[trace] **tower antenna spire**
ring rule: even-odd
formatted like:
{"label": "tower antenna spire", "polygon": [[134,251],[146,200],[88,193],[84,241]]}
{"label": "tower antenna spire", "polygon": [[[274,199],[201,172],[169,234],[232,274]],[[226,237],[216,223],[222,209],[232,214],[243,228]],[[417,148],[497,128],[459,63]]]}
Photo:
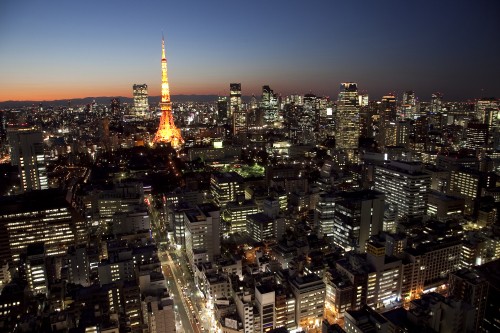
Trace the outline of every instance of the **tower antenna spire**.
{"label": "tower antenna spire", "polygon": [[167,71],[167,64],[165,52],[165,46],[163,32],[162,33],[162,56],[161,63],[162,71],[161,94],[161,100],[160,105],[162,112],[159,127],[153,140],[153,143],[160,143],[158,142],[170,143],[175,148],[179,147],[184,141],[181,135],[180,129],[175,125],[172,113],[172,104],[170,99],[170,95]]}

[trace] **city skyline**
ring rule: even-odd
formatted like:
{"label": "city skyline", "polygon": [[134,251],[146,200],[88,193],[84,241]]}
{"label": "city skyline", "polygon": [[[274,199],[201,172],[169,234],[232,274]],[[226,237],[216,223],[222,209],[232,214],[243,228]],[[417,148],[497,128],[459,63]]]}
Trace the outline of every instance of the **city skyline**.
{"label": "city skyline", "polygon": [[318,2],[305,9],[302,2],[256,2],[251,6],[229,2],[184,4],[152,1],[140,8],[128,2],[85,3],[70,3],[59,1],[40,3],[32,1],[18,3],[9,1],[0,5],[0,101],[70,99],[95,96],[132,96],[132,85],[146,83],[150,88],[150,96],[159,96],[161,78],[158,72],[158,40],[164,31],[173,95],[205,94],[228,95],[229,82],[241,82],[243,95],[260,95],[262,86],[269,85],[280,95],[311,92],[336,99],[341,82],[357,82],[360,91],[366,91],[374,100],[391,91],[400,97],[405,90],[414,90],[421,100],[429,100],[432,92],[441,91],[446,100],[461,100],[500,95],[500,70],[496,58],[500,47],[495,43],[500,27],[498,16],[500,5],[486,1],[422,2],[412,4],[395,2],[350,4],[339,2]]}

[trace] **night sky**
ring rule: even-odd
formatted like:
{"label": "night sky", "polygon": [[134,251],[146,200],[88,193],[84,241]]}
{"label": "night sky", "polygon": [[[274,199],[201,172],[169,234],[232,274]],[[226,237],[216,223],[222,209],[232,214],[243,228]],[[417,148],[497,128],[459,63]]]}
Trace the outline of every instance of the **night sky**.
{"label": "night sky", "polygon": [[236,1],[140,1],[0,0],[0,100],[39,100],[66,99],[91,96],[131,96],[133,83],[148,83],[150,95],[159,95],[161,75],[161,35],[165,34],[171,94],[228,94],[229,82],[241,82],[244,95],[261,95],[261,85],[268,85],[282,95],[307,92],[334,97],[338,94],[340,82],[353,81],[374,100],[389,92],[401,95],[403,91],[413,89],[420,100],[429,100],[432,92],[443,92],[445,100],[462,100],[488,96],[500,97],[500,0],[462,0],[331,1]]}

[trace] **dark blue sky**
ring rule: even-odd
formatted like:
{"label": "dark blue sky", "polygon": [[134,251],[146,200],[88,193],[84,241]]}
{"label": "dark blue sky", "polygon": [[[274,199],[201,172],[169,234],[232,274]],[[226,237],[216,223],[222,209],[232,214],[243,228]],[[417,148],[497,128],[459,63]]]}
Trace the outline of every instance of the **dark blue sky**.
{"label": "dark blue sky", "polygon": [[244,95],[260,94],[262,85],[268,84],[280,94],[312,92],[321,95],[336,96],[340,82],[354,81],[374,99],[390,91],[400,95],[404,90],[413,89],[421,100],[428,100],[433,91],[441,91],[447,100],[500,96],[500,4],[497,0],[377,1],[217,1],[57,1],[1,0],[0,5],[0,100],[46,99],[114,95],[130,96],[133,83],[148,83],[151,95],[159,95],[160,78],[161,36],[163,30],[166,40],[171,94],[228,94],[229,82],[241,82]]}

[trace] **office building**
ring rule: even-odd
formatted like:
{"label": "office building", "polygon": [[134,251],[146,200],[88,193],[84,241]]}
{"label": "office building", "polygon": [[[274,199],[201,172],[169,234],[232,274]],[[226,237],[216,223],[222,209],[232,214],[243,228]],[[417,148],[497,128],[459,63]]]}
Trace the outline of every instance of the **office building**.
{"label": "office building", "polygon": [[476,199],[481,196],[481,191],[485,186],[485,174],[473,169],[467,168],[463,168],[459,170],[452,170],[451,173],[448,193],[451,195],[456,196],[465,200],[465,214],[473,214],[476,206]]}
{"label": "office building", "polygon": [[226,207],[227,203],[236,201],[241,200],[244,198],[243,178],[238,173],[234,172],[215,172],[211,174],[210,184],[210,188],[213,198],[214,203],[222,209]]}
{"label": "office building", "polygon": [[[347,251],[365,252],[365,245],[370,236],[375,235],[382,231],[383,226],[384,206],[384,194],[376,191],[368,190],[362,190],[353,192],[341,192],[332,196],[333,206],[333,212],[332,216],[333,224],[333,234],[331,238],[333,243]],[[327,224],[331,223],[329,218],[321,218],[319,224]],[[320,229],[325,229],[321,226]]]}
{"label": "office building", "polygon": [[379,146],[383,147],[390,146],[395,146],[397,142],[397,127],[398,119],[396,97],[392,94],[388,94],[390,95],[383,96],[379,105],[378,104],[379,112],[379,129],[380,131],[377,139]]}
{"label": "office building", "polygon": [[437,191],[431,190],[428,195],[427,215],[439,219],[444,220],[452,218],[460,217],[463,213],[465,209],[465,199],[445,194]]}
{"label": "office building", "polygon": [[500,302],[498,301],[500,298],[500,259],[484,264],[475,268],[476,272],[484,279],[488,282],[488,294],[487,296],[483,320],[481,326],[484,332],[496,332],[500,331],[500,323],[498,319],[498,315],[500,312]]}
{"label": "office building", "polygon": [[241,89],[241,83],[231,83],[230,86],[229,108],[228,118],[229,117],[233,117],[234,113],[239,111],[240,110],[242,106]]}
{"label": "office building", "polygon": [[70,246],[68,249],[67,257],[68,273],[68,282],[86,287],[90,285],[90,264],[86,246],[84,245],[80,245],[78,246]]}
{"label": "office building", "polygon": [[488,125],[481,123],[469,123],[466,128],[465,148],[472,149],[477,149],[486,148],[488,141]]}
{"label": "office building", "polygon": [[414,91],[409,90],[411,91],[405,91],[403,95],[402,106],[402,111],[404,119],[408,118],[413,119],[416,115],[416,113],[417,103]]}
{"label": "office building", "polygon": [[357,310],[347,310],[344,319],[344,328],[345,332],[350,333],[379,332],[389,332],[389,323],[383,316],[372,309],[368,306],[366,306],[361,309]]}
{"label": "office building", "polygon": [[46,259],[45,247],[43,242],[36,242],[28,245],[26,249],[26,275],[30,291],[34,294],[40,294],[47,295],[49,286]]}
{"label": "office building", "polygon": [[249,235],[255,242],[262,242],[276,239],[274,231],[275,227],[274,226],[276,220],[273,218],[263,213],[255,213],[257,214],[248,215],[247,217],[245,230]]}
{"label": "office building", "polygon": [[449,273],[457,270],[460,266],[460,257],[462,249],[462,241],[454,239],[447,239],[440,241],[436,241],[432,243],[423,243],[414,248],[406,248],[404,257],[410,262],[415,264],[411,275],[405,275],[405,279],[416,283],[410,289],[406,289],[407,286],[403,286],[403,295],[409,295],[439,286],[447,282]]}
{"label": "office building", "polygon": [[304,328],[307,327],[320,327],[324,311],[326,285],[320,277],[313,273],[306,275],[297,275],[289,281],[292,293],[295,297],[295,315],[296,325]]}
{"label": "office building", "polygon": [[146,296],[144,300],[142,301],[145,314],[146,322],[148,326],[148,333],[175,333],[176,331],[174,307],[174,302],[172,298],[156,295],[158,296]]}
{"label": "office building", "polygon": [[80,219],[59,191],[50,189],[48,190],[31,192],[16,196],[5,197],[0,200],[0,236],[3,240],[0,244],[0,254],[4,260],[17,262],[21,254],[25,252],[28,245],[37,242],[44,242],[46,256],[65,255],[69,246],[73,244],[77,230],[78,223]]}
{"label": "office building", "polygon": [[220,256],[220,209],[211,203],[198,205],[194,208],[183,212],[184,216],[186,252],[189,262],[192,267],[199,264],[207,262],[212,262]]}
{"label": "office building", "polygon": [[134,84],[133,87],[134,110],[134,112],[135,116],[143,117],[147,116],[149,113],[148,88],[146,84]]}
{"label": "office building", "polygon": [[334,233],[334,224],[335,202],[337,199],[336,195],[330,192],[320,194],[318,203],[315,208],[314,223],[318,230],[318,236],[323,237],[333,237]]}
{"label": "office building", "polygon": [[260,321],[261,332],[268,332],[276,327],[276,316],[275,309],[276,295],[273,284],[260,284],[255,287],[255,302],[257,309],[259,313]]}
{"label": "office building", "polygon": [[284,327],[290,330],[295,327],[295,307],[296,301],[293,295],[288,288],[282,285],[276,284],[274,289],[275,295],[275,311],[276,327]]}
{"label": "office building", "polygon": [[247,114],[246,110],[243,106],[241,95],[241,83],[231,83],[230,86],[229,111],[229,116],[232,117],[232,134],[235,136],[239,134],[243,134],[247,132]]}
{"label": "office building", "polygon": [[339,94],[336,115],[336,126],[335,130],[336,134],[335,141],[336,139],[336,148],[346,150],[348,154],[349,158],[353,159],[358,146],[358,142],[360,134],[359,107],[359,103],[357,85],[356,83],[342,83],[340,87],[341,90]]}
{"label": "office building", "polygon": [[494,148],[498,148],[500,141],[500,124],[499,120],[500,106],[500,102],[493,98],[482,98],[476,101],[475,108],[476,116],[480,122],[486,125],[488,129],[488,142],[489,146]]}
{"label": "office building", "polygon": [[391,161],[387,164],[382,166],[376,166],[375,177],[375,189],[385,194],[387,202],[391,208],[395,210],[398,218],[405,216],[409,218],[420,217],[424,216],[426,212],[427,197],[430,186],[430,175],[423,172],[422,163],[414,162]]}
{"label": "office building", "polygon": [[366,246],[367,258],[367,262],[373,270],[368,273],[367,294],[366,304],[373,308],[378,309],[387,307],[393,302],[400,300],[401,294],[402,260],[386,255],[385,245],[371,239]]}
{"label": "office building", "polygon": [[11,164],[18,167],[22,190],[23,192],[35,190],[43,190],[48,188],[48,184],[47,175],[44,152],[42,132],[33,128],[20,128],[18,129],[8,129],[7,134],[8,139],[11,149]]}
{"label": "office building", "polygon": [[[241,202],[231,202],[227,203],[225,213],[225,221],[229,224],[229,228],[224,228],[230,233],[242,233],[248,231],[247,226],[247,216],[258,213],[258,208],[256,203],[252,200],[246,200]],[[227,232],[224,229],[223,232]]]}
{"label": "office building", "polygon": [[471,325],[475,332],[479,332],[481,328],[483,321],[486,305],[488,293],[488,281],[474,271],[467,269],[460,269],[460,270],[450,273],[449,277],[448,288],[449,292],[448,296],[466,303],[470,305],[474,310],[474,317]]}
{"label": "office building", "polygon": [[222,121],[228,118],[228,102],[227,97],[223,96],[219,96],[218,98],[217,105],[217,117],[218,121]]}
{"label": "office building", "polygon": [[269,126],[273,126],[279,119],[278,108],[278,97],[271,88],[267,84],[261,88],[262,90],[261,107],[264,112],[264,116],[263,117],[265,121]]}

